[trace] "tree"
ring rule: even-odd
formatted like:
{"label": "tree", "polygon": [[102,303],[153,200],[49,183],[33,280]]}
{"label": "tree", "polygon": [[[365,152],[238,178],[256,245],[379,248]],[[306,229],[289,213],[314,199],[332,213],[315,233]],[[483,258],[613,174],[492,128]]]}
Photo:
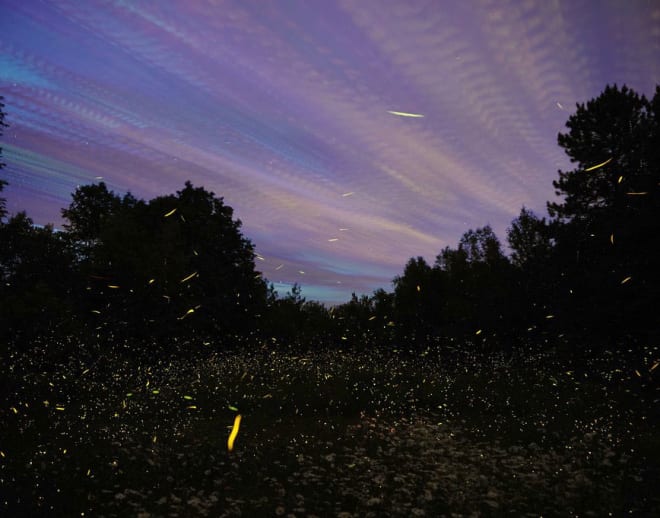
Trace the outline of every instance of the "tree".
{"label": "tree", "polygon": [[488,225],[475,230],[469,229],[461,238],[457,249],[445,248],[436,258],[435,268],[440,271],[445,293],[443,298],[442,311],[446,329],[453,333],[471,333],[480,328],[502,328],[508,308],[506,301],[508,287],[509,263],[502,251],[500,242],[491,227]]}
{"label": "tree", "polygon": [[[3,128],[9,126],[5,122],[5,117],[6,115],[4,111],[5,104],[3,103],[4,97],[0,96],[0,136],[4,135],[3,134]],[[0,225],[7,215],[6,206],[6,199],[0,196]],[[0,178],[0,192],[2,192],[7,183],[6,181]],[[2,147],[0,147],[0,170],[5,167],[6,164],[2,162]]]}
{"label": "tree", "polygon": [[137,199],[129,193],[121,198],[108,190],[104,184],[81,187],[74,193],[72,204],[62,212],[69,222],[65,227],[70,238],[77,247],[81,268],[88,281],[84,304],[100,324],[131,334],[189,335],[196,333],[227,336],[233,333],[256,330],[257,320],[265,307],[266,285],[254,267],[254,246],[240,233],[241,221],[233,219],[233,210],[212,192],[186,182],[184,189],[172,195],[158,197],[148,202]]}
{"label": "tree", "polygon": [[404,269],[403,275],[397,277],[393,280],[394,288],[394,298],[395,322],[401,338],[406,337],[424,340],[429,334],[435,334],[440,322],[441,312],[440,304],[441,288],[437,273],[422,257],[409,259]]}
{"label": "tree", "polygon": [[63,225],[67,235],[72,241],[82,260],[89,259],[89,255],[97,243],[104,225],[112,216],[116,214],[121,206],[121,198],[113,192],[109,190],[104,182],[78,187],[72,195],[72,201],[67,209],[62,209],[61,214],[68,222]]}
{"label": "tree", "polygon": [[558,272],[552,261],[554,251],[551,227],[544,218],[540,218],[523,206],[518,217],[512,221],[511,225],[507,230],[507,239],[511,252],[511,261],[513,268],[511,277],[513,289],[510,293],[510,305],[513,325],[520,331],[537,329],[548,314],[556,313],[556,309],[549,308],[550,303],[557,300],[556,289]]}
{"label": "tree", "polygon": [[74,321],[73,292],[77,286],[75,275],[71,268],[71,258],[60,235],[53,231],[53,226],[37,227],[23,211],[11,217],[5,224],[0,225],[0,317],[0,335],[7,332],[14,339],[21,335],[31,335],[47,332],[55,328],[70,329]]}
{"label": "tree", "polygon": [[489,225],[475,230],[468,230],[461,238],[459,242],[459,249],[465,251],[467,262],[473,265],[480,263],[486,265],[491,268],[497,268],[505,258],[502,252],[499,240]]}
{"label": "tree", "polygon": [[375,330],[375,323],[370,319],[373,315],[373,300],[367,295],[363,295],[359,297],[354,293],[352,293],[351,300],[334,308],[332,315],[338,324],[339,338],[345,340],[349,338],[354,339],[357,344],[365,345],[370,336],[370,331]]}
{"label": "tree", "polygon": [[550,236],[550,229],[545,218],[539,218],[531,211],[524,207],[522,207],[520,214],[517,218],[512,221],[511,225],[507,230],[507,241],[512,251],[511,256],[511,261],[514,266],[521,269],[535,268],[542,265],[546,264],[549,259],[552,248],[552,240]]}
{"label": "tree", "polygon": [[552,183],[562,200],[548,203],[557,244],[553,258],[561,268],[561,290],[566,299],[560,301],[574,327],[590,333],[600,332],[609,337],[628,332],[633,326],[638,329],[651,329],[654,325],[650,316],[660,300],[658,266],[660,259],[657,244],[658,222],[660,218],[660,134],[658,130],[660,98],[660,87],[651,101],[624,86],[608,86],[598,97],[584,104],[578,104],[576,112],[567,120],[568,133],[558,135],[558,143],[577,167],[570,171],[559,171],[559,179]]}
{"label": "tree", "polygon": [[636,198],[629,192],[647,192],[659,175],[657,158],[658,136],[651,129],[657,127],[652,106],[646,98],[627,88],[608,85],[600,96],[583,104],[577,104],[577,110],[566,123],[570,132],[558,134],[558,143],[577,167],[570,171],[559,171],[559,179],[553,182],[557,195],[564,197],[563,201],[548,203],[548,209],[551,216],[563,221],[592,219],[612,210],[619,216],[637,204]]}

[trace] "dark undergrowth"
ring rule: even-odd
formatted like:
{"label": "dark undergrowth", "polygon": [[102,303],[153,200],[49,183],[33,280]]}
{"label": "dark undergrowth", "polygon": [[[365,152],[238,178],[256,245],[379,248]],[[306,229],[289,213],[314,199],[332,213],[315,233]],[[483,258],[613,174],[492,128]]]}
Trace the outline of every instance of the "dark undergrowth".
{"label": "dark undergrowth", "polygon": [[[9,347],[1,361],[5,369],[0,446],[0,483],[2,514],[9,516],[412,516],[485,515],[551,516],[656,515],[660,512],[660,461],[658,348],[616,349],[570,356],[560,349],[538,349],[532,344],[502,353],[476,353],[440,346],[419,351],[346,348],[322,352],[287,349],[270,344],[218,354],[208,342],[173,343],[136,356],[134,343],[113,349],[95,343],[36,342],[21,352]],[[237,413],[243,417],[233,452],[228,451],[227,439]]]}

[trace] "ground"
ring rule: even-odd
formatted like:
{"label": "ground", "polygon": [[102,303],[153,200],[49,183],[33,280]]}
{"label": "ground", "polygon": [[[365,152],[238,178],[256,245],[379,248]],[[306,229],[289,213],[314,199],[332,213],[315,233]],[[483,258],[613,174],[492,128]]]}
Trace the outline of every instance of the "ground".
{"label": "ground", "polygon": [[[137,357],[129,353],[138,346],[126,343],[126,353],[71,342],[34,344],[17,352],[10,347],[2,359],[6,372],[0,446],[0,508],[7,516],[341,516],[607,516],[660,514],[660,438],[659,431],[658,348],[640,347],[634,354],[624,349],[584,354],[575,362],[546,344],[542,349],[531,344],[506,353],[470,353],[472,345],[405,350],[369,348],[320,352],[296,352],[270,344],[220,353],[204,342],[183,344],[192,354],[165,356],[160,352]],[[237,414],[243,417],[233,450],[228,452],[227,439]]]}

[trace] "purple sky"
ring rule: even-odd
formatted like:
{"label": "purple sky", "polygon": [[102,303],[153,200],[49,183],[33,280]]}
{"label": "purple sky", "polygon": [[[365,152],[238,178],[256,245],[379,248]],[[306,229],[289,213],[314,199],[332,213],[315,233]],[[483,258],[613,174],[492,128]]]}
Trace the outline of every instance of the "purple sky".
{"label": "purple sky", "polygon": [[[280,288],[299,282],[307,299],[336,302],[389,285],[411,256],[423,255],[431,264],[444,245],[455,246],[464,231],[490,223],[504,244],[506,227],[524,205],[543,215],[558,169],[570,166],[555,140],[576,104],[597,96],[607,83],[625,84],[649,96],[660,81],[660,2],[649,0],[549,1],[498,0],[440,1],[399,0],[73,1],[2,0],[0,7],[0,94],[5,96],[8,127],[2,140],[9,212],[24,210],[38,223],[61,223],[59,209],[67,206],[75,186],[103,180],[120,195],[129,190],[145,200],[181,189],[187,179],[222,196],[243,222],[243,233],[256,244],[258,269]],[[400,117],[387,111],[411,112],[425,117]]]}

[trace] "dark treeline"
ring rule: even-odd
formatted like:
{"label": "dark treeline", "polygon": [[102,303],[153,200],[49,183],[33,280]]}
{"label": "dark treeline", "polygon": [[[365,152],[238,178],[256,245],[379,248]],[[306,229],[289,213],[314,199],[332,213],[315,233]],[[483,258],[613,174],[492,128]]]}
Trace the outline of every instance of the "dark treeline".
{"label": "dark treeline", "polygon": [[[180,192],[146,201],[109,191],[104,183],[78,187],[62,214],[66,222],[62,231],[35,225],[25,212],[7,216],[4,199],[0,199],[0,332],[5,339],[28,340],[37,335],[82,335],[133,338],[193,337],[218,341],[243,337],[287,343],[327,344],[423,344],[436,339],[464,339],[501,346],[519,339],[540,339],[560,336],[597,343],[630,339],[633,344],[658,337],[660,241],[660,86],[651,100],[616,84],[585,104],[578,104],[558,142],[576,166],[553,182],[557,200],[548,203],[549,220],[523,207],[506,232],[509,256],[504,253],[502,244],[489,225],[465,232],[455,248],[445,247],[430,265],[422,257],[410,258],[402,274],[393,280],[393,293],[382,289],[333,308],[303,299],[299,286],[279,297],[255,269],[253,244],[240,233],[241,221],[233,219],[233,210],[211,192],[187,182]],[[5,126],[3,111],[0,128]]]}

